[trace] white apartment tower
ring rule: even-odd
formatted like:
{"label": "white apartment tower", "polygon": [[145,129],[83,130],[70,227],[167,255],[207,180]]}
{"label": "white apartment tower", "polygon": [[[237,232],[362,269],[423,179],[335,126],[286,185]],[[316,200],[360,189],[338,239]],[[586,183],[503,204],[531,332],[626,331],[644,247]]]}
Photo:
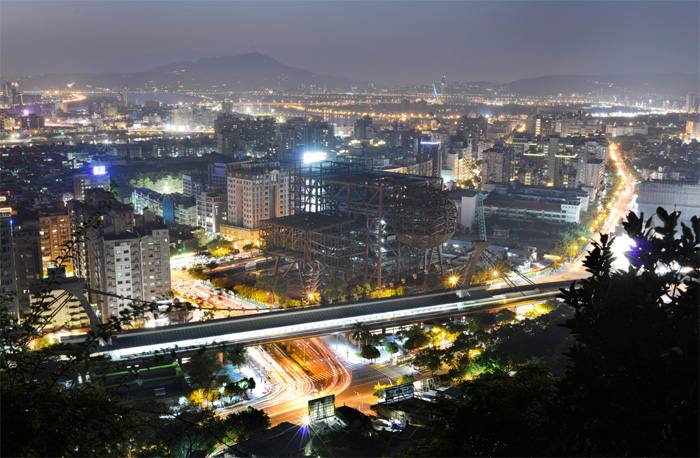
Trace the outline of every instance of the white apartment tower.
{"label": "white apartment tower", "polygon": [[227,180],[228,210],[228,223],[235,226],[252,229],[259,227],[261,222],[268,219],[290,215],[292,211],[292,198],[290,188],[290,175],[288,171],[280,169],[278,163],[267,163],[263,164],[249,163],[229,172]]}
{"label": "white apartment tower", "polygon": [[147,301],[155,301],[171,297],[169,237],[167,228],[150,228],[132,232],[105,235],[102,239],[99,250],[99,289],[115,296],[100,295],[98,300],[103,320],[113,316],[131,305],[133,299]]}

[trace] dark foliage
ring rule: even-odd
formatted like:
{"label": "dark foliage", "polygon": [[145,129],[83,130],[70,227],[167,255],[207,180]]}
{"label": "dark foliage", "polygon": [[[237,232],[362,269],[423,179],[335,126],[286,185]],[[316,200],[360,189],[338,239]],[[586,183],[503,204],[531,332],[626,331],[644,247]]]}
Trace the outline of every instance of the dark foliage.
{"label": "dark foliage", "polygon": [[[588,456],[698,456],[698,326],[700,266],[700,219],[692,217],[692,228],[682,225],[680,235],[676,232],[679,215],[659,209],[657,215],[663,224],[654,228],[652,222],[630,213],[623,227],[635,243],[628,257],[632,266],[626,271],[616,271],[612,266],[612,237],[603,234],[583,262],[591,276],[576,283],[560,294],[564,302],[574,313],[563,325],[571,332],[574,342],[566,354],[569,364],[559,380],[546,368],[532,363],[515,367],[515,375],[496,371],[462,385],[463,394],[459,399],[440,406],[427,438],[414,445],[409,454],[425,456],[509,456],[513,455]],[[514,348],[515,344],[502,346],[499,351],[514,362],[528,355]],[[494,333],[503,339],[518,338],[518,333],[506,327]],[[546,340],[533,343],[545,345]]]}
{"label": "dark foliage", "polygon": [[[223,418],[206,409],[186,409],[173,414],[164,404],[127,401],[119,394],[123,384],[104,384],[105,374],[126,371],[124,366],[95,355],[101,344],[135,320],[142,319],[144,314],[157,310],[158,303],[134,301],[117,316],[95,326],[85,337],[84,343],[69,345],[56,345],[40,350],[33,349],[32,344],[42,335],[46,321],[44,317],[53,304],[50,292],[56,280],[50,277],[37,303],[18,321],[8,314],[4,299],[0,301],[0,383],[2,432],[0,456],[191,456],[204,454],[217,444],[227,443],[267,427],[270,421],[262,411],[249,410]],[[75,230],[72,241],[66,244],[63,255],[55,263],[60,266],[72,255],[75,243],[85,240],[89,231],[97,228],[101,220],[99,215]],[[203,385],[211,377],[209,356],[201,354],[199,377]],[[154,355],[154,363],[171,363],[177,355]],[[138,379],[138,371],[124,372],[130,381]],[[189,306],[176,303],[171,310],[176,312]]]}

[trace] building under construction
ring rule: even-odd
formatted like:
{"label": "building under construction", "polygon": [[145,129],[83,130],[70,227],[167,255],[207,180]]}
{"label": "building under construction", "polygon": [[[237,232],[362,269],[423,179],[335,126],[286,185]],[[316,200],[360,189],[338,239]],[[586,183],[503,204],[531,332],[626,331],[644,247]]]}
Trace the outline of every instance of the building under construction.
{"label": "building under construction", "polygon": [[389,282],[398,282],[408,274],[430,271],[431,267],[442,271],[441,245],[453,235],[456,227],[456,208],[442,188],[441,178],[372,171],[358,164],[335,162],[325,162],[297,167],[293,172],[292,189],[294,200],[294,215],[270,220],[264,223],[261,234],[265,252],[277,258],[276,271],[282,259],[290,263],[283,275],[296,269],[308,292],[315,292],[323,278],[329,275],[343,275],[347,278],[362,276],[380,287]]}

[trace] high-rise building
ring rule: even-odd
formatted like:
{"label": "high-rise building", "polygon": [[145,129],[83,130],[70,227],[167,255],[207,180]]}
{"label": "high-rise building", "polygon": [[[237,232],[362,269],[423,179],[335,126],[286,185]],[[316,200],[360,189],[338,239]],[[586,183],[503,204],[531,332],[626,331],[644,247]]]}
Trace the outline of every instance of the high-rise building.
{"label": "high-rise building", "polygon": [[19,89],[19,82],[15,81],[9,81],[4,83],[3,88],[3,94],[5,102],[11,106],[22,105],[23,101],[22,98],[22,94]]}
{"label": "high-rise building", "polygon": [[15,121],[13,117],[8,113],[4,111],[0,111],[0,130],[5,131],[12,131],[15,127]]}
{"label": "high-rise building", "polygon": [[32,113],[25,116],[20,116],[20,128],[26,130],[39,129],[44,128],[45,124],[44,117]]}
{"label": "high-rise building", "polygon": [[42,262],[42,271],[44,275],[47,275],[49,268],[56,267],[57,260],[61,258],[61,266],[65,269],[66,273],[73,274],[73,263],[71,253],[67,252],[66,249],[73,236],[72,232],[71,219],[68,208],[62,207],[52,208],[40,212],[39,217],[41,254]]}
{"label": "high-rise building", "polygon": [[202,227],[207,234],[211,235],[220,233],[220,227],[226,208],[226,194],[219,192],[210,192],[204,191],[199,193],[196,197],[197,226]]}
{"label": "high-rise building", "polygon": [[222,101],[221,106],[221,112],[225,114],[232,114],[234,106],[233,102],[229,101]]}
{"label": "high-rise building", "polygon": [[19,212],[15,219],[13,226],[13,249],[16,285],[17,297],[17,302],[22,313],[29,304],[31,288],[42,276],[42,267],[39,223],[35,216],[29,212]]}
{"label": "high-rise building", "polygon": [[19,314],[18,301],[16,295],[17,289],[13,242],[14,222],[12,209],[6,201],[5,196],[0,196],[0,296],[9,297],[10,300],[5,301],[10,309],[10,314],[15,318],[19,318]]}
{"label": "high-rise building", "polygon": [[99,283],[99,290],[110,294],[97,294],[97,299],[103,319],[114,316],[132,305],[132,299],[147,301],[163,300],[171,297],[169,230],[164,226],[137,227],[136,231],[102,235],[97,247],[97,263]]}
{"label": "high-rise building", "polygon": [[335,147],[335,131],[333,125],[324,121],[318,119],[306,120],[308,119],[298,117],[289,119],[280,129],[280,144],[283,151],[285,160],[291,162],[302,162],[304,152],[328,152]]}
{"label": "high-rise building", "polygon": [[458,120],[457,131],[457,135],[467,142],[480,141],[487,141],[488,119],[482,116],[474,117],[463,116]]}
{"label": "high-rise building", "polygon": [[51,306],[41,314],[44,319],[44,330],[51,331],[62,329],[73,329],[88,328],[91,324],[90,315],[96,320],[96,316],[89,302],[85,289],[85,280],[76,277],[68,278],[60,268],[51,274],[51,279],[36,283],[32,290],[30,297],[30,303],[38,305],[45,301],[51,301]]}
{"label": "high-rise building", "polygon": [[470,167],[471,163],[470,156],[466,148],[453,148],[450,152],[446,154],[446,159],[443,167],[442,176],[445,181],[463,181],[470,177]]}
{"label": "high-rise building", "polygon": [[235,165],[237,162],[229,161],[225,162],[219,161],[215,161],[208,164],[207,189],[208,191],[221,192],[226,192],[227,186],[227,173],[230,167]]}
{"label": "high-rise building", "polygon": [[695,93],[691,93],[686,96],[686,102],[685,111],[688,113],[698,113],[700,105],[700,97]]}
{"label": "high-rise building", "polygon": [[546,183],[550,186],[556,186],[557,181],[557,166],[556,157],[559,152],[559,143],[560,137],[557,135],[551,135],[548,142],[545,146],[545,151],[547,159],[547,163],[548,183]]}
{"label": "high-rise building", "polygon": [[692,140],[696,140],[700,141],[700,116],[695,118],[686,120],[686,131],[685,129],[686,138],[688,141]]}
{"label": "high-rise building", "polygon": [[[112,193],[99,188],[87,189],[84,202],[73,200],[69,202],[71,218],[71,224],[74,231],[73,266],[75,276],[86,279],[89,289],[98,290],[101,284],[99,264],[99,254],[103,236],[107,234],[116,234],[134,231],[135,221],[133,207],[117,201]],[[91,292],[90,297],[91,303],[97,303],[97,296]]]}
{"label": "high-rise building", "polygon": [[183,174],[182,178],[183,180],[183,195],[187,197],[194,197],[202,191],[204,190],[203,179],[197,176],[187,174]]}
{"label": "high-rise building", "polygon": [[438,177],[441,175],[442,165],[442,150],[440,142],[431,140],[422,140],[417,143],[416,163],[429,165],[427,167],[417,173],[426,176],[434,176]]}
{"label": "high-rise building", "polygon": [[86,190],[98,188],[109,191],[110,187],[110,177],[105,165],[98,165],[92,167],[90,174],[77,174],[73,176],[73,193],[75,199],[80,201],[85,200]]}
{"label": "high-rise building", "polygon": [[513,149],[506,146],[500,145],[483,151],[483,157],[484,157],[481,168],[482,183],[508,183],[512,175],[512,163]]}
{"label": "high-rise building", "polygon": [[259,227],[260,223],[264,220],[272,218],[286,216],[292,213],[292,199],[290,187],[290,176],[288,172],[280,168],[278,163],[251,163],[241,165],[238,169],[230,171],[228,177],[228,224],[250,229]]}
{"label": "high-rise building", "polygon": [[582,157],[579,162],[579,165],[577,173],[577,184],[583,186],[597,189],[600,185],[602,181],[605,163],[602,159],[585,159]]}
{"label": "high-rise building", "polygon": [[273,117],[257,117],[245,115],[221,113],[214,122],[218,152],[225,156],[239,158],[248,155],[265,155],[275,152],[276,136],[276,124]]}
{"label": "high-rise building", "polygon": [[555,118],[550,114],[542,114],[538,112],[529,116],[528,121],[528,133],[537,137],[547,137],[555,132],[556,122]]}
{"label": "high-rise building", "polygon": [[369,116],[364,116],[357,119],[354,123],[353,134],[353,138],[357,140],[368,140],[374,138],[373,119]]}

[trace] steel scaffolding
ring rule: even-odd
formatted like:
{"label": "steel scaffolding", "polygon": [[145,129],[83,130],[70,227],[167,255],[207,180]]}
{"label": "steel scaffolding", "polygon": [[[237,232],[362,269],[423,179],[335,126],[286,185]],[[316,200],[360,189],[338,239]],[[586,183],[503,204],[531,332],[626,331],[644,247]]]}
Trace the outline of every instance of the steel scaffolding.
{"label": "steel scaffolding", "polygon": [[358,164],[337,162],[326,162],[298,167],[293,173],[292,186],[295,215],[266,222],[262,229],[263,246],[269,254],[292,261],[301,272],[309,270],[362,273],[368,279],[373,278],[376,286],[382,287],[390,271],[399,281],[403,270],[417,267],[427,273],[432,265],[437,262],[437,269],[442,271],[441,245],[451,237],[456,227],[456,208],[442,189],[441,178],[372,171]]}

